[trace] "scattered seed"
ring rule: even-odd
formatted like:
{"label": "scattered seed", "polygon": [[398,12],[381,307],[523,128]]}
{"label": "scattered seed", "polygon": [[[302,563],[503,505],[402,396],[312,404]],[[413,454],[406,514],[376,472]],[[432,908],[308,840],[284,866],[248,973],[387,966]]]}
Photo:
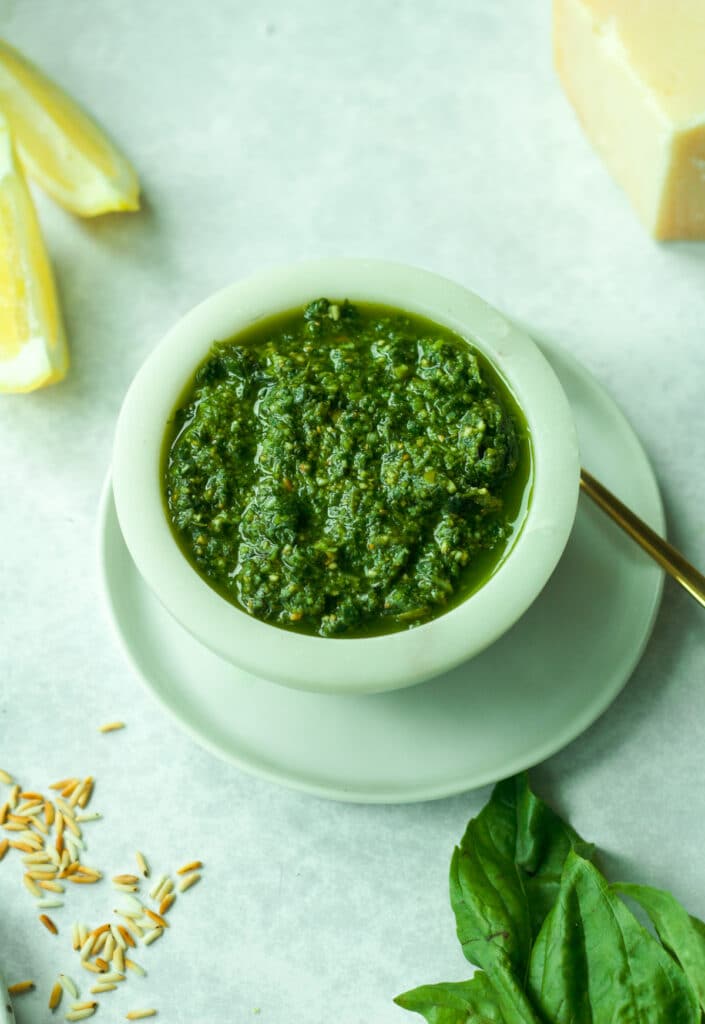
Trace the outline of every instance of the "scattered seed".
{"label": "scattered seed", "polygon": [[71,998],[76,999],[78,998],[78,990],[72,979],[64,974],[60,974],[58,980],[64,990]]}
{"label": "scattered seed", "polygon": [[106,934],[102,932],[98,937],[94,945],[93,950],[93,954],[96,955],[102,952],[106,942]]}
{"label": "scattered seed", "polygon": [[0,782],[1,782],[7,785],[13,785],[13,778],[9,773],[2,769],[0,769]]}
{"label": "scattered seed", "polygon": [[25,829],[24,831],[20,832],[17,838],[31,846],[36,851],[43,849],[43,839],[32,832]]}
{"label": "scattered seed", "polygon": [[78,925],[79,936],[81,941],[81,945],[85,942],[87,937],[88,937],[89,931],[86,925],[80,922]]}
{"label": "scattered seed", "polygon": [[103,956],[108,962],[112,961],[113,956],[116,946],[116,944],[111,932],[106,934],[106,939],[103,951]]}
{"label": "scattered seed", "polygon": [[103,733],[107,733],[119,730],[125,728],[125,723],[121,721],[113,721],[100,726],[99,731]]}
{"label": "scattered seed", "polygon": [[104,975],[101,981],[107,983],[119,983],[124,981],[125,977],[124,973],[115,970],[104,974]]}
{"label": "scattered seed", "polygon": [[77,871],[85,875],[90,875],[94,877],[98,880],[103,877],[102,872],[95,868],[91,866],[78,862],[77,865]]}
{"label": "scattered seed", "polygon": [[117,944],[114,951],[111,963],[114,969],[119,972],[123,972],[125,969],[125,963],[124,950],[121,945]]}
{"label": "scattered seed", "polygon": [[62,817],[64,821],[65,826],[72,832],[76,839],[81,839],[81,831],[73,818],[69,816],[62,812]]}
{"label": "scattered seed", "polygon": [[33,865],[31,869],[27,873],[32,879],[45,880],[53,878],[56,874],[57,870],[55,866],[51,864],[42,864],[38,863]]}
{"label": "scattered seed", "polygon": [[142,1009],[128,1012],[126,1016],[126,1020],[137,1020],[155,1016],[157,1013],[157,1009]]}
{"label": "scattered seed", "polygon": [[56,814],[56,831],[55,848],[58,853],[63,853],[64,847],[63,841],[64,825],[64,817],[60,814]]}
{"label": "scattered seed", "polygon": [[80,1002],[76,1002],[72,1004],[71,1009],[76,1011],[85,1010],[92,1008],[94,1008],[98,1005],[96,1001],[84,1001]]}
{"label": "scattered seed", "polygon": [[200,880],[201,876],[197,871],[184,877],[182,881],[180,882],[178,887],[181,892],[184,892]]}
{"label": "scattered seed", "polygon": [[9,841],[6,839],[2,839],[0,842],[0,861],[4,858],[9,847]]}
{"label": "scattered seed", "polygon": [[75,821],[80,823],[97,820],[103,816],[98,812],[89,812],[85,813],[76,815]]}
{"label": "scattered seed", "polygon": [[165,930],[159,927],[153,929],[145,934],[143,941],[145,945],[149,945],[161,937],[164,931]]}
{"label": "scattered seed", "polygon": [[77,845],[79,840],[75,840],[72,836],[65,833],[64,836],[64,840],[65,848],[68,852],[70,866],[73,866],[74,870],[68,872],[71,874],[78,873],[80,868],[81,848]]}
{"label": "scattered seed", "polygon": [[113,883],[113,888],[117,891],[131,893],[139,892],[139,888],[138,884]]}
{"label": "scattered seed", "polygon": [[40,921],[48,931],[55,935],[59,933],[57,927],[53,921],[47,914],[42,914],[38,917]]}
{"label": "scattered seed", "polygon": [[159,888],[156,895],[156,899],[160,901],[167,895],[171,893],[174,888],[174,884],[171,879],[167,877]]}
{"label": "scattered seed", "polygon": [[21,995],[30,991],[34,988],[34,984],[33,980],[25,980],[9,986],[8,991],[11,996]]}
{"label": "scattered seed", "polygon": [[137,862],[138,868],[143,877],[147,878],[150,874],[150,870],[147,861],[143,854],[138,850],[135,855],[135,858]]}
{"label": "scattered seed", "polygon": [[125,958],[125,965],[128,969],[141,976],[146,976],[146,972],[144,968],[136,962],[129,958]]}
{"label": "scattered seed", "polygon": [[80,956],[82,960],[87,960],[91,955],[95,941],[96,936],[92,933],[86,937],[80,949]]}
{"label": "scattered seed", "polygon": [[[43,797],[29,800],[25,799],[23,803],[19,805],[16,811],[18,815],[25,815],[33,816],[43,811],[44,804]],[[22,793],[20,797],[25,798],[28,794]]]}
{"label": "scattered seed", "polygon": [[94,962],[101,972],[107,972],[109,968],[109,965],[105,959],[101,957],[97,957]]}
{"label": "scattered seed", "polygon": [[43,880],[38,882],[39,887],[45,890],[54,892],[58,893],[62,893],[65,891],[65,887],[60,883],[52,880],[46,881]]}
{"label": "scattered seed", "polygon": [[65,1020],[73,1022],[83,1020],[93,1015],[98,1004],[89,1009],[77,1010],[72,1010],[65,1014]]}
{"label": "scattered seed", "polygon": [[28,855],[22,858],[24,864],[29,865],[47,864],[51,862],[50,854],[45,850],[40,851],[35,851]]}
{"label": "scattered seed", "polygon": [[82,1007],[79,1009],[72,1009],[65,1014],[65,1020],[70,1021],[76,1021],[83,1020],[93,1015],[97,1008],[97,1002],[89,1004],[76,1004]]}
{"label": "scattered seed", "polygon": [[0,809],[0,825],[4,825],[7,819],[7,816],[9,812],[9,804],[5,802]]}
{"label": "scattered seed", "polygon": [[41,891],[35,881],[29,874],[25,873],[23,877],[23,883],[34,898],[41,898]]}
{"label": "scattered seed", "polygon": [[14,784],[11,790],[7,801],[11,810],[14,810],[18,803],[20,789],[19,785]]}
{"label": "scattered seed", "polygon": [[48,1008],[53,1011],[59,1006],[63,993],[62,987],[59,981],[57,981],[52,988],[48,1004]]}
{"label": "scattered seed", "polygon": [[37,835],[32,829],[32,818],[22,817],[18,817],[18,822],[23,821],[24,823],[24,829],[19,834],[19,838],[35,843],[42,847],[44,840],[41,835]]}
{"label": "scattered seed", "polygon": [[71,783],[77,783],[79,779],[73,778],[66,778],[54,783],[50,784],[49,788],[53,790],[62,790]]}
{"label": "scattered seed", "polygon": [[91,961],[87,959],[81,959],[81,966],[85,969],[94,973],[103,973],[100,967]]}
{"label": "scattered seed", "polygon": [[130,922],[141,917],[143,912],[143,908],[136,910],[126,906],[121,906],[120,908],[116,908],[115,912]]}
{"label": "scattered seed", "polygon": [[9,846],[13,848],[21,851],[26,853],[30,853],[35,852],[36,848],[34,845],[23,841],[9,841]]}
{"label": "scattered seed", "polygon": [[71,805],[59,797],[56,797],[56,803],[57,807],[65,817],[74,820],[75,818],[75,810]]}
{"label": "scattered seed", "polygon": [[163,915],[167,913],[175,901],[176,899],[176,894],[170,892],[161,902],[159,908],[159,914]]}
{"label": "scattered seed", "polygon": [[50,898],[44,898],[39,900],[38,899],[36,906],[41,909],[49,909],[62,907],[64,905],[63,900]]}
{"label": "scattered seed", "polygon": [[145,913],[148,918],[158,926],[162,928],[168,928],[169,926],[168,922],[159,914],[149,909],[145,908]]}
{"label": "scattered seed", "polygon": [[55,813],[54,806],[51,802],[47,800],[44,804],[45,821],[47,826],[50,827],[53,825],[55,818]]}
{"label": "scattered seed", "polygon": [[66,785],[61,791],[61,798],[68,799],[80,783],[80,780],[75,778],[69,781]]}
{"label": "scattered seed", "polygon": [[75,951],[79,950],[81,945],[79,925],[75,921],[72,925],[72,947]]}
{"label": "scattered seed", "polygon": [[127,926],[132,932],[136,938],[142,938],[144,934],[144,930],[138,923],[134,918],[126,918]]}
{"label": "scattered seed", "polygon": [[81,808],[85,808],[90,800],[94,789],[94,780],[92,776],[88,776],[84,781],[82,792],[78,800],[78,804]]}
{"label": "scattered seed", "polygon": [[128,929],[123,925],[118,925],[118,930],[126,945],[134,949],[136,945],[134,938]]}
{"label": "scattered seed", "polygon": [[113,882],[118,884],[135,885],[139,883],[139,879],[137,876],[130,874],[120,874],[113,877],[112,880]]}
{"label": "scattered seed", "polygon": [[90,988],[90,992],[93,994],[103,993],[117,989],[117,985],[113,983],[98,983]]}
{"label": "scattered seed", "polygon": [[152,899],[157,899],[159,891],[162,886],[168,880],[166,875],[162,874],[158,878],[155,884],[151,890],[150,890],[149,894]]}
{"label": "scattered seed", "polygon": [[175,872],[180,875],[184,875],[189,873],[193,871],[197,871],[203,867],[202,861],[198,860],[194,860],[184,865]]}

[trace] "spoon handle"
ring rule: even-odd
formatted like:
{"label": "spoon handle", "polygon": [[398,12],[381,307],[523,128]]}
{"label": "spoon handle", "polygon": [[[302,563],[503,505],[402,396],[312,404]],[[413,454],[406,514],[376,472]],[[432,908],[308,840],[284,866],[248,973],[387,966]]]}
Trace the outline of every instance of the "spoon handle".
{"label": "spoon handle", "polygon": [[618,500],[616,496],[589,474],[586,470],[582,469],[580,482],[582,490],[674,579],[687,590],[689,594],[705,607],[705,577],[690,564],[679,551],[656,533],[633,512]]}

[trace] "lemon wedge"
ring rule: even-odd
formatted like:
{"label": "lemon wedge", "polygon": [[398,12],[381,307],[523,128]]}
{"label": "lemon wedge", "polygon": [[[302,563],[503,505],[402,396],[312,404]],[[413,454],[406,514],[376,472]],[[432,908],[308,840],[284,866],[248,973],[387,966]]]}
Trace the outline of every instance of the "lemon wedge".
{"label": "lemon wedge", "polygon": [[21,168],[15,155],[7,121],[0,114],[0,392],[27,392],[60,380],[68,370],[68,354],[53,277],[33,203]]}
{"label": "lemon wedge", "polygon": [[133,168],[92,119],[63,91],[17,51],[0,39],[0,108],[9,121],[14,136],[19,157],[27,173],[64,207],[77,214],[88,217],[111,211],[139,209],[139,183]]}

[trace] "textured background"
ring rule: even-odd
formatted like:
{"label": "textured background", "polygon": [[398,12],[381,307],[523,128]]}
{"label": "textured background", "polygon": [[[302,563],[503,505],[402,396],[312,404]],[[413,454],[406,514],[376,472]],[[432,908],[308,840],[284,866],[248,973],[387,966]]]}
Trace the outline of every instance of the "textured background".
{"label": "textured background", "polygon": [[[308,256],[362,254],[416,263],[464,282],[541,335],[572,350],[615,395],[645,443],[662,485],[671,536],[696,562],[705,565],[703,388],[705,365],[705,245],[652,243],[584,139],[551,71],[549,4],[488,0],[299,2],[66,0],[4,2],[0,30],[99,115],[134,160],[144,185],[143,213],[81,223],[37,196],[61,291],[74,362],[68,382],[44,393],[0,401],[0,763],[33,789],[70,772],[97,774],[96,805],[106,816],[90,833],[90,861],[123,871],[136,847],[164,868],[194,854],[208,860],[207,876],[181,907],[173,932],[149,950],[150,977],[100,1013],[116,1020],[131,1005],[156,1005],[167,1022],[256,1020],[276,1024],[393,1024],[407,1017],[390,1003],[394,994],[423,981],[460,979],[467,974],[447,905],[446,878],[450,849],[487,791],[432,804],[398,807],[341,806],[278,789],[218,763],[182,735],[133,678],[113,642],[99,602],[94,549],[95,508],[109,457],[114,420],[127,384],[146,354],[177,317],[218,287],[260,267]],[[643,662],[617,703],[585,735],[535,772],[536,786],[607,852],[609,872],[670,887],[696,912],[705,916],[703,612],[668,583],[662,610]],[[0,868],[0,958],[9,979],[31,976],[43,983],[70,965],[65,924],[79,915],[93,921],[112,905],[107,888],[57,913],[64,935],[54,940],[38,926],[15,863]],[[46,1021],[46,987],[18,1003],[19,1024]],[[119,716],[130,724],[120,735],[100,736],[96,725]]]}

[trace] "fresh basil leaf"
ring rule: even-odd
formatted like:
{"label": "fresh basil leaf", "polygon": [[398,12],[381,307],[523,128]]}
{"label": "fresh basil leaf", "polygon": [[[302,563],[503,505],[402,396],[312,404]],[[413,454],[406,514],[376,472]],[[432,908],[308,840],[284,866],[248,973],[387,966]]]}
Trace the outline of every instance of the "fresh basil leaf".
{"label": "fresh basil leaf", "polygon": [[457,933],[467,959],[487,972],[507,1024],[534,1024],[536,1017],[524,993],[532,939],[529,902],[524,885],[524,872],[515,862],[517,838],[517,780],[511,779],[498,784],[494,789],[490,800],[478,817],[470,821],[459,846],[454,852],[450,872],[450,898],[456,921]]}
{"label": "fresh basil leaf", "polygon": [[470,962],[488,971],[498,965],[514,972],[522,981],[526,973],[531,942],[531,931],[528,904],[521,874],[515,862],[516,835],[517,825],[514,786],[511,780],[495,787],[489,802],[477,817],[469,822],[460,844],[454,851],[450,871],[450,900],[456,919],[457,934],[465,955]]}
{"label": "fresh basil leaf", "polygon": [[400,1007],[418,1013],[425,1018],[428,1024],[507,1024],[506,1020],[499,1009],[495,992],[486,974],[478,971],[470,981],[422,986],[399,996],[394,1000]]}
{"label": "fresh basil leaf", "polygon": [[514,780],[517,818],[517,831],[515,860],[524,873],[524,886],[528,901],[532,936],[536,937],[546,916],[557,899],[563,867],[568,853],[573,850],[584,858],[590,860],[594,852],[593,844],[585,842],[571,826],[565,822],[542,800],[529,789],[527,776],[524,772]]}
{"label": "fresh basil leaf", "polygon": [[497,1001],[507,1024],[542,1024],[527,996],[524,983],[520,984],[513,972],[500,962],[492,967],[488,973]]}
{"label": "fresh basil leaf", "polygon": [[613,890],[636,901],[648,915],[661,941],[681,965],[698,997],[701,1007],[705,1012],[705,923],[687,912],[684,908],[669,892],[652,887],[626,883],[616,883],[611,886]]}
{"label": "fresh basil leaf", "polygon": [[566,859],[557,902],[547,917],[532,951],[529,975],[529,994],[537,1008],[551,1024],[615,1024],[618,1020],[635,1024],[699,1024],[700,1014],[697,999],[685,974],[678,965],[610,890],[609,885],[593,865],[572,851]]}
{"label": "fresh basil leaf", "polygon": [[456,916],[458,935],[467,959],[486,969],[500,950],[505,964],[514,970],[520,979],[524,979],[531,944],[557,897],[563,865],[571,849],[589,860],[594,849],[529,789],[527,777],[524,773],[496,785],[488,803],[478,817],[470,821],[451,864],[451,903]]}

